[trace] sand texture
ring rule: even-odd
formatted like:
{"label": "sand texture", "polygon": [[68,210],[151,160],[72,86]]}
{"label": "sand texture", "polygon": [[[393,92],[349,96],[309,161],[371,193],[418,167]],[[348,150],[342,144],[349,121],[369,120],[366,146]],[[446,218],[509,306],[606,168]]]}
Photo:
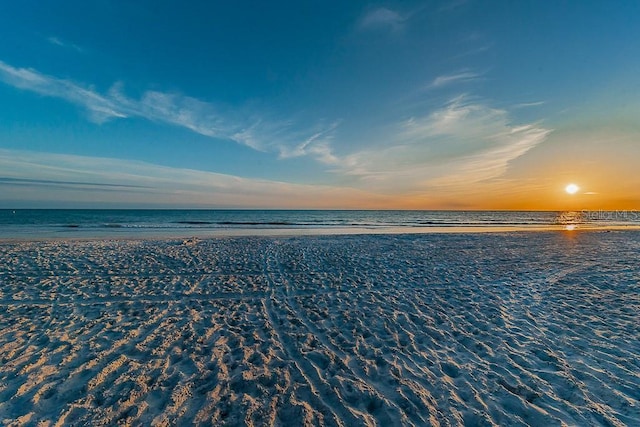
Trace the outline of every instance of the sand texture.
{"label": "sand texture", "polygon": [[543,233],[231,238],[195,240],[5,242],[0,245],[0,423],[7,425],[345,425],[479,425],[603,425],[607,426],[640,425],[640,233],[632,232]]}

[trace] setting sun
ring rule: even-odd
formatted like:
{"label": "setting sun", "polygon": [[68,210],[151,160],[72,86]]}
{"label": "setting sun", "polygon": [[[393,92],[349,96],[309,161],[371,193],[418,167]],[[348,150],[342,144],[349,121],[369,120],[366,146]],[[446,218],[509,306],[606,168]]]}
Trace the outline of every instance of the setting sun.
{"label": "setting sun", "polygon": [[571,183],[565,187],[565,191],[569,194],[575,194],[579,189],[579,187],[575,184]]}

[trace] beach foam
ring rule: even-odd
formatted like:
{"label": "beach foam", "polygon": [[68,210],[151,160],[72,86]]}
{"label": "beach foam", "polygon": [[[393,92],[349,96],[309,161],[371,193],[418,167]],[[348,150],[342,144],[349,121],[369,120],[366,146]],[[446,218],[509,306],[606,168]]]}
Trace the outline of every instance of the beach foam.
{"label": "beach foam", "polygon": [[640,425],[640,322],[640,271],[636,264],[640,246],[637,232],[558,233],[227,238],[202,240],[5,242],[0,249],[0,421],[7,425],[120,424],[170,425],[193,422],[204,425],[620,425]]}

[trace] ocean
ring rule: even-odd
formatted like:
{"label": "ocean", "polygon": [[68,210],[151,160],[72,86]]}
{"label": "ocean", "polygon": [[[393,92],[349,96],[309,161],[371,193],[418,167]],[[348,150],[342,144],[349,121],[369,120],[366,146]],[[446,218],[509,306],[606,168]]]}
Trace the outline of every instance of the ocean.
{"label": "ocean", "polygon": [[632,228],[640,226],[640,211],[589,211],[567,212],[539,211],[416,211],[394,210],[178,210],[97,210],[75,209],[6,209],[0,211],[0,238],[34,238],[69,237],[90,238],[95,237],[198,236],[234,234],[273,234],[282,233],[305,234],[410,232],[487,230],[491,229],[514,230],[602,228]]}

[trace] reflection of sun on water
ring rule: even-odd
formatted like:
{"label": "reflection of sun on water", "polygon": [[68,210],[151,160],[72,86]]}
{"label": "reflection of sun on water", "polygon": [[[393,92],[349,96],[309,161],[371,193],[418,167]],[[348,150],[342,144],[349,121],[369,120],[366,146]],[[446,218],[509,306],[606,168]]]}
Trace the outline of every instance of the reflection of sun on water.
{"label": "reflection of sun on water", "polygon": [[[584,220],[583,214],[579,212],[563,212],[559,218],[559,222],[564,225],[564,229],[567,231],[572,231],[576,229],[576,223],[582,223]],[[580,190],[579,186],[573,183],[569,183],[565,188],[566,193],[570,195],[574,195]]]}
{"label": "reflection of sun on water", "polygon": [[562,226],[565,231],[573,231],[577,229],[581,224],[585,224],[587,219],[584,212],[576,211],[566,211],[558,214],[555,220],[555,223]]}

